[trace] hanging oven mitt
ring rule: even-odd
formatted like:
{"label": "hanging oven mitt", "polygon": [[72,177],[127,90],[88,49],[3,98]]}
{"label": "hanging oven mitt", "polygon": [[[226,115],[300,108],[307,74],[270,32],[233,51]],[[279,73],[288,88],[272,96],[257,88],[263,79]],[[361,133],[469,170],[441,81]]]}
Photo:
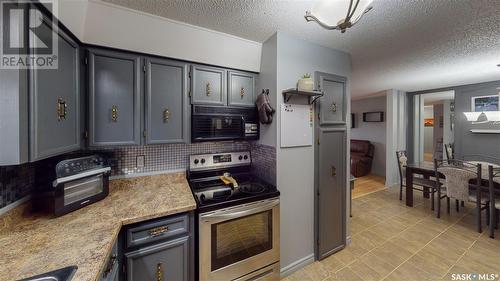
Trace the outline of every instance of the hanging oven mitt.
{"label": "hanging oven mitt", "polygon": [[270,103],[269,96],[268,98],[269,91],[263,90],[261,94],[257,97],[256,104],[258,111],[259,115],[259,119],[262,124],[268,124],[272,123],[273,115],[275,111],[272,107]]}
{"label": "hanging oven mitt", "polygon": [[224,183],[224,184],[229,185],[233,185],[231,186],[235,189],[238,188],[238,184],[236,180],[228,173],[224,173],[220,178]]}

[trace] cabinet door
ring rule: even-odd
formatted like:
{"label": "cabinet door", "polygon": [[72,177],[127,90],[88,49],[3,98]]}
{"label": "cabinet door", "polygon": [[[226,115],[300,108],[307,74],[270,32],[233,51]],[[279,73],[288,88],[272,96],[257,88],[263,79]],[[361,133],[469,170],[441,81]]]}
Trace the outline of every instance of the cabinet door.
{"label": "cabinet door", "polygon": [[319,89],[324,92],[324,96],[320,98],[318,103],[319,109],[319,117],[320,125],[325,125],[346,124],[346,117],[347,107],[346,92],[347,78],[326,73],[316,72],[315,75],[317,85],[319,85]]}
{"label": "cabinet door", "polygon": [[[58,69],[31,69],[30,74],[30,131],[31,135],[30,142],[31,162],[58,154],[79,149],[81,138],[80,126],[79,55],[78,44],[61,30],[52,30],[52,24],[47,18],[43,18],[42,23],[37,30],[37,36],[46,38],[50,41],[51,36],[57,36],[58,52]],[[35,47],[39,41],[33,40]]]}
{"label": "cabinet door", "polygon": [[187,83],[187,64],[168,60],[156,59],[148,59],[146,61],[146,144],[179,143],[186,142],[187,128],[185,120],[187,119],[187,109],[185,104]]}
{"label": "cabinet door", "polygon": [[228,76],[229,105],[236,106],[246,106],[251,107],[255,106],[255,76],[252,74],[239,72],[229,71]]}
{"label": "cabinet door", "polygon": [[202,66],[192,66],[191,77],[192,104],[221,105],[226,105],[226,98],[225,81],[226,71],[222,69]]}
{"label": "cabinet door", "polygon": [[150,281],[165,280],[188,281],[190,268],[189,263],[189,235],[175,240],[154,245],[131,252],[125,254],[127,266],[127,281]]}
{"label": "cabinet door", "polygon": [[114,52],[95,49],[89,50],[89,112],[90,146],[118,145],[136,145],[140,144],[140,57],[119,52]]}
{"label": "cabinet door", "polygon": [[317,192],[316,208],[317,218],[317,237],[318,245],[317,256],[318,260],[322,259],[335,252],[343,248],[346,240],[345,236],[346,218],[345,208],[346,204],[346,144],[346,128],[319,128],[317,132],[319,139],[319,145],[317,145],[316,154]]}

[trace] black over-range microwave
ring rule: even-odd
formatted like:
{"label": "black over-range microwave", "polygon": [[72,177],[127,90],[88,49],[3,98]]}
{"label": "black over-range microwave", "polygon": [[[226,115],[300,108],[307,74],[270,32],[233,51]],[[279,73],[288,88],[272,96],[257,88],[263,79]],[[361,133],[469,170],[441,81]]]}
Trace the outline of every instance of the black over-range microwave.
{"label": "black over-range microwave", "polygon": [[258,113],[256,107],[250,108],[227,107],[207,106],[199,106],[193,105],[192,109],[191,128],[191,136],[192,142],[215,141],[244,140],[255,140],[259,138],[259,130]]}

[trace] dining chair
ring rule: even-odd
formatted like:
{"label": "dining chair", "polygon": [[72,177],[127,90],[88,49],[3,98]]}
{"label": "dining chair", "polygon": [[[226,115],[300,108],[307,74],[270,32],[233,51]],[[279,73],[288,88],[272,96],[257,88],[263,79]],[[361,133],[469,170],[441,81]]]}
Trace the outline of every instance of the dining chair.
{"label": "dining chair", "polygon": [[[396,151],[396,154],[399,171],[400,181],[399,200],[402,200],[403,187],[406,187],[406,167],[408,159],[406,150]],[[434,210],[434,196],[436,192],[436,181],[419,177],[413,176],[413,182],[414,188],[412,189],[424,192],[426,187],[430,190],[431,200],[431,209]],[[420,187],[414,187],[418,185]]]}
{"label": "dining chair", "polygon": [[497,185],[500,185],[500,166],[496,165],[488,165],[489,194],[490,205],[490,209],[489,234],[490,238],[494,238],[494,230],[498,227],[498,223],[500,216],[500,196],[498,188],[494,187]]}
{"label": "dining chair", "polygon": [[[477,231],[481,233],[482,231],[481,214],[482,210],[486,210],[487,223],[489,224],[489,217],[490,213],[489,208],[489,196],[483,193],[481,186],[482,175],[481,164],[479,163],[476,164],[465,161],[453,159],[449,160],[440,160],[434,159],[434,166],[437,183],[440,183],[440,175],[444,175],[445,179],[445,183],[436,185],[438,198],[437,207],[437,218],[440,218],[441,204],[441,195],[444,191],[447,202],[447,213],[450,214],[450,198],[467,202],[472,202],[476,204],[476,209]],[[474,183],[470,185],[470,183],[474,178]],[[471,191],[470,186],[474,189]]]}

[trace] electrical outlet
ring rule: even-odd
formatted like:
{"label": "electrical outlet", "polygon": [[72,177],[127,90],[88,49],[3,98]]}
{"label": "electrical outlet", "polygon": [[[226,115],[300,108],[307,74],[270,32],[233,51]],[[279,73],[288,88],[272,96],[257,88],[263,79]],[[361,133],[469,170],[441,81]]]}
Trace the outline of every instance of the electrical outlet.
{"label": "electrical outlet", "polygon": [[137,155],[136,158],[136,167],[139,168],[143,168],[145,165],[145,156],[143,155]]}

